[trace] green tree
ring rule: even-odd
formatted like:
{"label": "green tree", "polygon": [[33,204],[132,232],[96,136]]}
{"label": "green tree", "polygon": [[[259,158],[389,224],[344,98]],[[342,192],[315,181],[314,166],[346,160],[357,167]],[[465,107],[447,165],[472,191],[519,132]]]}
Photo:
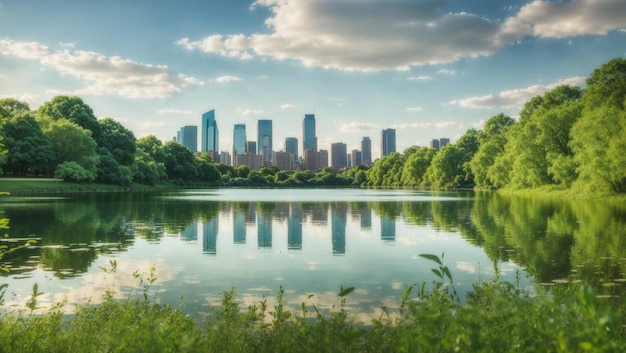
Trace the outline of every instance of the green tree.
{"label": "green tree", "polygon": [[5,119],[30,112],[30,108],[28,104],[17,100],[12,98],[5,98],[0,100],[0,119]]}
{"label": "green tree", "polygon": [[157,163],[149,154],[138,148],[135,154],[135,162],[131,167],[133,178],[135,182],[154,186],[158,180],[166,180],[167,176],[164,163]]}
{"label": "green tree", "polygon": [[166,161],[166,155],[164,149],[163,143],[157,138],[153,135],[148,136],[143,138],[140,138],[137,142],[137,148],[148,154],[155,162],[164,164]]}
{"label": "green tree", "polygon": [[96,180],[103,183],[112,184],[123,186],[129,186],[132,182],[133,178],[131,169],[129,166],[121,165],[120,164],[109,151],[102,147],[98,148],[99,162],[97,167]]}
{"label": "green tree", "polygon": [[409,156],[404,166],[401,179],[402,185],[413,186],[418,186],[424,182],[424,176],[436,153],[436,150],[428,147],[424,147],[417,149],[417,151]]}
{"label": "green tree", "polygon": [[101,128],[90,106],[84,103],[80,97],[74,96],[56,96],[50,101],[44,103],[38,110],[38,117],[50,117],[53,121],[57,121],[61,119],[66,119],[89,131],[92,133],[92,137],[99,146],[101,142]]}
{"label": "green tree", "polygon": [[206,182],[217,182],[220,178],[220,172],[214,163],[212,163],[210,158],[203,158],[201,157],[196,159],[196,163],[199,175],[199,180]]}
{"label": "green tree", "polygon": [[400,185],[402,176],[402,171],[405,161],[405,157],[401,154],[397,152],[394,152],[389,155],[383,157],[374,163],[374,165],[369,170],[368,176],[370,185],[377,186],[389,186]]}
{"label": "green tree", "polygon": [[571,133],[571,147],[575,154],[574,159],[578,166],[577,171],[579,175],[579,187],[589,189],[593,191],[607,191],[615,193],[626,193],[626,59],[617,58],[610,61],[594,71],[587,80],[587,86],[582,99],[583,104],[582,117],[573,125]]}
{"label": "green tree", "polygon": [[198,179],[199,175],[193,153],[188,148],[177,142],[169,141],[163,145],[163,150],[165,154],[165,162],[166,172],[170,180],[174,180],[176,179],[186,181],[193,181]]}
{"label": "green tree", "polygon": [[236,173],[237,177],[242,178],[248,178],[249,174],[251,170],[247,165],[241,165],[237,167],[236,168]]}
{"label": "green tree", "polygon": [[465,178],[463,166],[465,161],[465,152],[454,144],[450,144],[445,146],[434,156],[425,176],[425,184],[429,185],[432,188],[452,188],[462,186]]}
{"label": "green tree", "polygon": [[91,132],[66,119],[62,119],[50,124],[45,132],[51,143],[54,158],[53,165],[57,166],[65,162],[74,161],[83,168],[87,174],[86,180],[95,180],[96,172],[98,162],[97,147],[96,143],[91,137]]}
{"label": "green tree", "polygon": [[41,130],[40,126],[33,115],[29,113],[25,113],[9,118],[2,127],[2,135],[6,148],[11,152],[7,154],[7,162],[5,170],[16,175],[24,175],[29,173],[40,174],[51,174],[53,167],[51,163],[53,159],[53,153],[51,144],[47,135]]}
{"label": "green tree", "polygon": [[101,132],[101,139],[98,146],[105,148],[121,166],[129,166],[135,162],[135,152],[137,148],[137,141],[132,131],[128,130],[120,123],[110,118],[106,118],[98,121]]}
{"label": "green tree", "polygon": [[504,153],[504,147],[506,143],[506,136],[511,126],[515,125],[515,120],[504,114],[500,113],[487,121],[483,130],[478,132],[478,139],[479,147],[469,164],[473,174],[476,187],[481,188],[491,188],[495,187],[495,183],[489,176],[489,172],[493,167],[498,156]]}

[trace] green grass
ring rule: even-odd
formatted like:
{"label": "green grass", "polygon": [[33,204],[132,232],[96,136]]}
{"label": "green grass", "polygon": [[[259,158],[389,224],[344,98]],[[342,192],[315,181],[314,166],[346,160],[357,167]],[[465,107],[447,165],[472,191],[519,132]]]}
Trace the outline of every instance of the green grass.
{"label": "green grass", "polygon": [[109,292],[101,305],[80,304],[73,315],[63,315],[64,302],[42,313],[31,310],[36,306],[37,288],[27,308],[0,314],[0,351],[7,352],[586,352],[622,352],[626,350],[625,299],[596,297],[588,286],[576,283],[560,284],[547,291],[541,285],[527,290],[501,280],[497,277],[475,284],[465,299],[457,297],[449,271],[437,256],[426,255],[439,266],[432,271],[439,277],[430,286],[425,283],[407,287],[397,312],[386,311],[369,326],[356,325],[355,314],[345,310],[352,288],[341,288],[332,311],[323,312],[314,305],[302,303],[300,312],[287,311],[282,288],[278,291],[274,306],[269,306],[265,300],[246,308],[242,307],[233,289],[224,292],[221,305],[213,308],[200,322],[185,314],[183,303],[176,307],[154,303],[150,299],[150,280],[141,279],[137,292],[144,292],[138,298],[115,302]]}
{"label": "green grass", "polygon": [[155,186],[151,186],[134,183],[128,187],[122,187],[117,185],[94,183],[80,183],[61,181],[42,180],[34,178],[26,178],[19,180],[15,180],[11,178],[0,178],[0,190],[14,194],[31,193],[77,192],[89,192],[112,191],[137,190],[152,190],[174,188],[169,184],[159,184]]}

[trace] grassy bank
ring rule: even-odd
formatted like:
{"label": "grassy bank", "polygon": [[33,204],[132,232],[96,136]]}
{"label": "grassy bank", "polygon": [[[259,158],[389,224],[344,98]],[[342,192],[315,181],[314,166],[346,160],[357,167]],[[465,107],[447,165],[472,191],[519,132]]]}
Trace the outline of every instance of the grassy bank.
{"label": "grassy bank", "polygon": [[337,297],[337,303],[330,312],[322,312],[314,305],[302,303],[300,312],[288,312],[280,289],[274,305],[269,306],[265,300],[247,308],[242,307],[233,290],[224,292],[221,306],[212,308],[209,314],[199,321],[185,315],[182,306],[174,307],[150,302],[149,287],[140,288],[144,295],[137,300],[115,301],[108,295],[101,305],[79,305],[72,316],[63,315],[63,303],[43,313],[36,313],[36,291],[25,309],[0,314],[0,350],[4,352],[396,352],[619,352],[626,350],[626,306],[623,298],[595,296],[590,288],[579,283],[559,283],[547,290],[543,285],[525,289],[497,278],[476,283],[465,299],[457,296],[449,270],[434,256],[426,255],[439,265],[432,270],[440,277],[430,285],[423,284],[407,287],[398,309],[391,313],[387,310],[368,327],[356,325],[355,314],[344,310],[354,288],[341,289]]}
{"label": "grassy bank", "polygon": [[135,190],[140,191],[173,189],[178,186],[167,183],[163,183],[152,186],[134,183],[127,187],[122,187],[117,185],[94,183],[80,183],[61,181],[50,179],[24,178],[23,179],[7,178],[0,178],[0,190],[14,194],[50,193],[65,192],[91,192],[114,191],[122,191]]}

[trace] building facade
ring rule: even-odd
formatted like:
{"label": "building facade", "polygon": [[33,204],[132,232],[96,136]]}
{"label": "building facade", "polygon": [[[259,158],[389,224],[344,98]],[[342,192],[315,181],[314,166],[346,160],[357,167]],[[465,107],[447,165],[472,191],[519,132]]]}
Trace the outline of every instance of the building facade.
{"label": "building facade", "polygon": [[256,141],[247,141],[246,144],[246,152],[252,154],[257,154],[257,145]]}
{"label": "building facade", "polygon": [[389,156],[391,153],[396,152],[396,133],[395,129],[383,129],[381,133],[381,156]]}
{"label": "building facade", "polygon": [[246,132],[246,128],[245,124],[235,124],[233,131],[233,156],[246,153],[247,149],[246,143],[247,141]]}
{"label": "building facade", "polygon": [[351,153],[351,157],[352,165],[350,166],[355,167],[363,164],[362,151],[356,150],[352,150]]}
{"label": "building facade", "polygon": [[372,164],[371,142],[370,138],[366,136],[367,137],[363,137],[361,142],[362,162],[363,164],[368,166]]}
{"label": "building facade", "polygon": [[258,153],[262,155],[264,163],[267,162],[271,164],[273,157],[273,145],[272,120],[262,119],[258,121],[258,128],[257,126],[258,137],[257,141]]}
{"label": "building facade", "polygon": [[331,146],[331,167],[338,170],[347,168],[348,165],[347,160],[347,147],[345,143],[332,143]]}
{"label": "building facade", "polygon": [[194,153],[198,151],[197,146],[198,148],[197,139],[198,134],[197,130],[197,126],[183,126],[177,134],[177,142],[190,149]]}
{"label": "building facade", "polygon": [[290,171],[294,170],[295,162],[295,155],[291,153],[286,152],[282,152],[276,151],[278,152],[274,152],[274,166],[281,170]]}
{"label": "building facade", "polygon": [[201,149],[202,152],[215,151],[219,151],[219,131],[215,117],[215,113],[214,109],[202,114]]}
{"label": "building facade", "polygon": [[298,152],[298,139],[294,137],[287,137],[285,140],[285,152],[293,154],[297,160],[299,155]]}
{"label": "building facade", "polygon": [[303,122],[302,134],[303,142],[303,153],[307,150],[317,151],[316,123],[314,114],[305,114]]}
{"label": "building facade", "polygon": [[437,151],[441,150],[440,149],[439,139],[432,139],[430,142],[430,148],[435,149]]}

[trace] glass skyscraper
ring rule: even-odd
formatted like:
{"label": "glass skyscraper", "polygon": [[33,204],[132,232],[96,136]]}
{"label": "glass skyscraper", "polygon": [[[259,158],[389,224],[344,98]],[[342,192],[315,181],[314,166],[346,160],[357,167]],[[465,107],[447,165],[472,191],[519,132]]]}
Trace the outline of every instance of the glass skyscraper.
{"label": "glass skyscraper", "polygon": [[298,157],[298,142],[297,138],[291,137],[287,137],[285,141],[285,152],[290,153],[294,155],[294,159]]}
{"label": "glass skyscraper", "polygon": [[372,161],[371,146],[371,141],[369,137],[363,137],[361,144],[362,158],[362,163],[365,165],[371,165]]}
{"label": "glass skyscraper", "polygon": [[314,114],[305,114],[303,122],[303,153],[307,150],[317,151],[316,123]]}
{"label": "glass skyscraper", "polygon": [[188,148],[193,152],[197,152],[197,126],[183,126],[180,130],[177,135],[177,141],[181,144]]}
{"label": "glass skyscraper", "polygon": [[391,153],[396,152],[396,138],[395,129],[382,129],[381,140],[381,156],[389,156]]}
{"label": "glass skyscraper", "polygon": [[202,152],[213,151],[219,151],[219,132],[216,120],[215,119],[215,114],[214,109],[202,114],[201,150]]}
{"label": "glass skyscraper", "polygon": [[271,162],[273,159],[272,126],[272,120],[266,120],[262,119],[258,120],[258,124],[257,133],[258,133],[257,146],[259,152],[263,157],[263,162]]}
{"label": "glass skyscraper", "polygon": [[246,128],[245,124],[235,124],[233,132],[233,155],[240,155],[245,153],[247,149],[246,142],[247,142],[246,133]]}

